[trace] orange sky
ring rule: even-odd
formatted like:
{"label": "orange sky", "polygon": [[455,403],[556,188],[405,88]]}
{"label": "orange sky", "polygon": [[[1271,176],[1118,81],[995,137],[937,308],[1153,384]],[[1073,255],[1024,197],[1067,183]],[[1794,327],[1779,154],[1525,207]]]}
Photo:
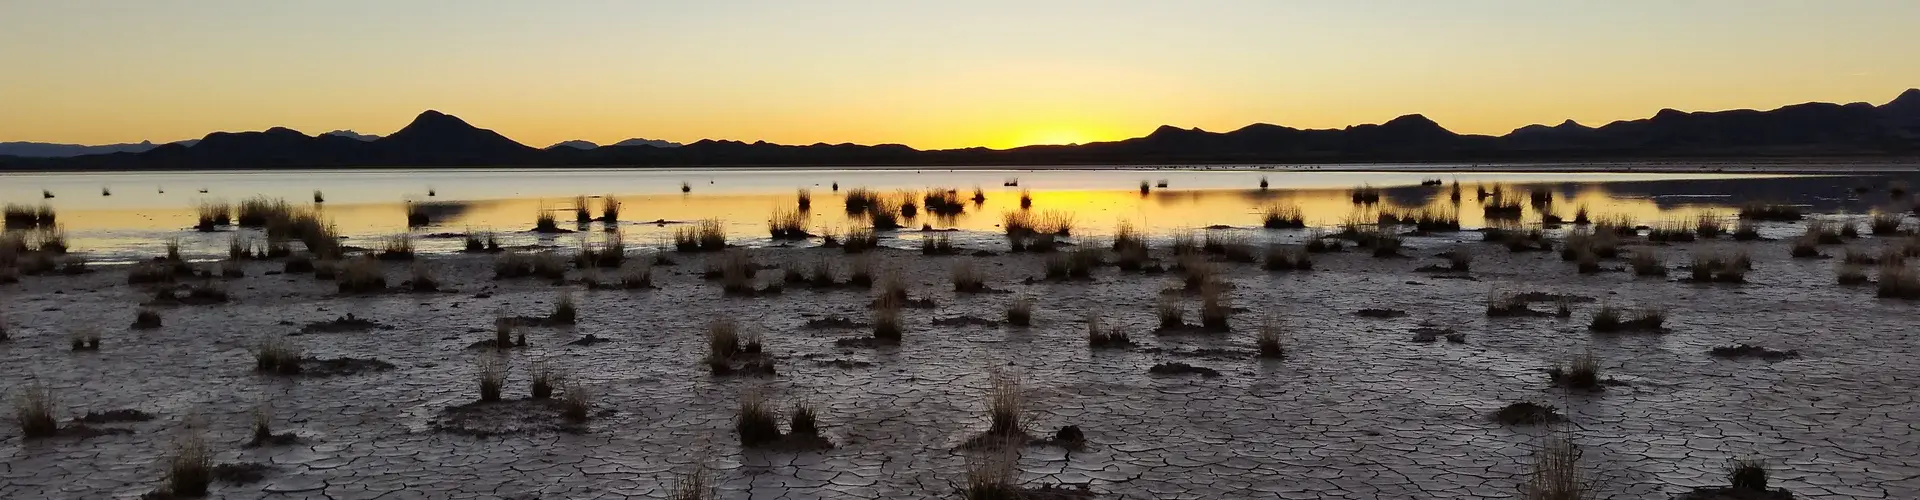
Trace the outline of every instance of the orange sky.
{"label": "orange sky", "polygon": [[1904,62],[1920,51],[1920,2],[1893,0],[1826,2],[1735,0],[1590,2],[1329,0],[1152,2],[1147,0],[941,3],[846,0],[783,3],[741,0],[698,3],[474,0],[456,11],[422,0],[348,0],[320,3],[208,0],[195,2],[29,2],[7,6],[0,28],[0,141],[99,143],[196,138],[207,133],[287,126],[313,134],[341,128],[385,135],[426,109],[442,110],[536,147],[577,138],[605,144],[634,136],[688,142],[704,138],[790,142],[898,143],[935,148],[1111,140],[1142,135],[1162,124],[1227,131],[1256,121],[1315,129],[1381,121],[1420,112],[1459,133],[1500,134],[1522,125],[1574,119],[1590,124],[1645,117],[1664,107],[1692,110],[1771,107],[1809,101],[1881,103],[1920,83],[1920,65]]}

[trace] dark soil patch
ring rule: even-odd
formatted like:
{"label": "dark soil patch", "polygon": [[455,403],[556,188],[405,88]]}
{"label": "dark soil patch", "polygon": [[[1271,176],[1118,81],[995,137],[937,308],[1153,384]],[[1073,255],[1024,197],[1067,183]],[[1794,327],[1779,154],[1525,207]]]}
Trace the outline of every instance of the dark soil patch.
{"label": "dark soil patch", "polygon": [[354,332],[363,332],[375,329],[389,330],[393,327],[368,320],[358,318],[351,314],[327,321],[308,323],[292,336],[315,334],[345,333]]}
{"label": "dark soil patch", "polygon": [[1198,325],[1184,324],[1178,325],[1163,325],[1156,328],[1153,333],[1157,335],[1177,335],[1200,334],[1215,334],[1224,333],[1230,330],[1212,329],[1207,328]]}
{"label": "dark soil patch", "polygon": [[1548,317],[1555,316],[1554,312],[1532,310],[1526,302],[1515,301],[1505,304],[1488,305],[1485,314],[1489,317]]}
{"label": "dark soil patch", "polygon": [[563,327],[572,326],[575,322],[548,317],[524,316],[515,316],[500,319],[506,322],[511,326],[530,327]]}
{"label": "dark soil patch", "polygon": [[1675,500],[1791,500],[1795,498],[1793,494],[1784,489],[1761,490],[1755,489],[1744,489],[1729,487],[1701,487],[1676,497]]}
{"label": "dark soil patch", "polygon": [[1800,353],[1796,350],[1781,351],[1742,343],[1734,346],[1713,347],[1709,354],[1714,357],[1734,359],[1745,358],[1756,358],[1771,361],[1775,361],[1800,357]]}
{"label": "dark soil patch", "polygon": [[1198,374],[1206,378],[1214,378],[1222,376],[1219,371],[1209,368],[1191,365],[1179,362],[1163,362],[1153,366],[1147,371],[1151,374],[1162,375],[1173,375]]}
{"label": "dark soil patch", "polygon": [[263,480],[267,474],[274,472],[276,468],[265,464],[246,462],[239,463],[219,464],[212,467],[212,476],[215,481],[233,484],[249,484]]}
{"label": "dark soil patch", "polygon": [[1599,333],[1638,333],[1659,334],[1669,332],[1662,325],[1665,320],[1658,318],[1635,318],[1637,319],[1623,320],[1612,323],[1597,323],[1590,325],[1590,330]]}
{"label": "dark soil patch", "polygon": [[1458,335],[1455,331],[1451,329],[1431,327],[1419,327],[1412,330],[1413,336],[1409,341],[1417,343],[1432,343],[1437,341],[1440,337],[1445,336],[1450,338],[1454,335]]}
{"label": "dark soil patch", "polygon": [[129,409],[121,409],[102,412],[90,412],[74,420],[73,422],[89,424],[103,424],[118,423],[141,422],[153,420],[155,416],[141,411]]}
{"label": "dark soil patch", "polygon": [[584,425],[571,422],[562,417],[564,403],[557,399],[533,399],[529,398],[494,402],[476,402],[445,408],[429,424],[437,431],[479,437],[513,434],[529,434],[554,432],[576,434],[584,433],[588,430]]}
{"label": "dark soil patch", "polygon": [[580,338],[566,343],[566,345],[573,346],[590,346],[601,343],[611,342],[611,340],[605,339],[592,334],[588,334]]}
{"label": "dark soil patch", "polygon": [[974,436],[963,443],[959,448],[971,450],[998,449],[1008,446],[1044,445],[1046,441],[1034,437],[1022,430],[1015,430],[1011,432],[996,432],[990,431]]}
{"label": "dark soil patch", "polygon": [[[937,303],[933,299],[921,298],[916,299],[911,298],[898,302],[901,307],[913,309],[933,309],[937,307]],[[877,308],[881,307],[881,299],[877,299],[869,304],[870,307]]]}
{"label": "dark soil patch", "polygon": [[815,363],[821,366],[832,367],[844,369],[867,368],[874,366],[873,363],[864,361],[841,359],[820,360]]}
{"label": "dark soil patch", "polygon": [[754,449],[796,452],[803,451],[830,450],[836,446],[829,439],[816,433],[800,433],[790,432],[782,435],[779,439],[769,442],[754,445]]}
{"label": "dark soil patch", "polygon": [[1593,392],[1603,392],[1608,387],[1616,387],[1630,385],[1624,382],[1609,378],[1597,380],[1591,385],[1575,384],[1569,375],[1558,368],[1547,369],[1551,384],[1555,387],[1570,390]]}
{"label": "dark soil patch", "polygon": [[892,346],[899,346],[899,340],[880,339],[873,337],[855,337],[853,338],[842,338],[835,341],[835,346],[846,348],[874,348]]}
{"label": "dark soil patch", "polygon": [[1383,309],[1369,308],[1358,310],[1355,314],[1361,317],[1379,319],[1385,319],[1398,318],[1408,316],[1408,312],[1390,309]]}
{"label": "dark soil patch", "polygon": [[774,377],[776,373],[773,361],[759,356],[736,356],[731,359],[708,363],[711,375],[718,376]]}
{"label": "dark soil patch", "polygon": [[1028,487],[1018,488],[1019,498],[1023,500],[1076,500],[1097,498],[1096,494],[1090,490],[1090,486],[1083,484],[1067,486],[1049,484],[1036,487]]}
{"label": "dark soil patch", "polygon": [[1556,423],[1565,420],[1555,407],[1536,404],[1529,402],[1520,402],[1508,405],[1493,413],[1490,418],[1496,422],[1506,425],[1530,425]]}
{"label": "dark soil patch", "polygon": [[57,432],[57,436],[81,439],[86,439],[100,436],[115,435],[129,435],[135,432],[130,429],[111,427],[98,427],[79,423],[75,423],[61,428]]}
{"label": "dark soil patch", "polygon": [[961,317],[937,319],[931,323],[935,326],[954,327],[980,326],[989,327],[995,327],[999,325],[997,321],[969,316],[959,316]]}
{"label": "dark soil patch", "polygon": [[290,446],[304,443],[303,439],[291,432],[272,434],[263,437],[257,436],[244,445],[245,448],[276,447],[279,446]]}
{"label": "dark soil patch", "polygon": [[1528,302],[1557,302],[1563,300],[1567,302],[1578,303],[1588,303],[1595,302],[1597,299],[1590,297],[1539,292],[1526,292],[1514,296],[1516,300]]}
{"label": "dark soil patch", "polygon": [[812,319],[807,321],[804,326],[809,329],[862,329],[870,327],[871,325],[858,322],[837,315],[821,319]]}
{"label": "dark soil patch", "polygon": [[370,372],[388,371],[394,369],[396,365],[375,359],[346,358],[318,359],[314,358],[304,358],[299,360],[300,366],[299,376],[312,377],[325,377],[353,375]]}

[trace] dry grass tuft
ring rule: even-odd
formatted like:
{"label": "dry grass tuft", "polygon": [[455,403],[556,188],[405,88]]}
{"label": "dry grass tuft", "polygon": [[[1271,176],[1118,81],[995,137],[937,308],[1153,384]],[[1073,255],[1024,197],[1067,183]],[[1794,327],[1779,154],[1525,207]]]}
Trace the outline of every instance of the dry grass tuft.
{"label": "dry grass tuft", "polygon": [[620,271],[620,285],[626,289],[646,289],[653,288],[652,270],[653,264],[649,261],[643,259],[623,266]]}
{"label": "dry grass tuft", "polygon": [[530,397],[534,399],[547,399],[551,398],[556,383],[563,379],[544,362],[540,362],[533,365],[529,379],[530,383]]}
{"label": "dry grass tuft", "polygon": [[131,327],[135,329],[156,329],[162,327],[162,320],[157,310],[146,307],[141,307],[136,310],[135,319]]}
{"label": "dry grass tuft", "polygon": [[177,498],[191,498],[205,496],[213,477],[213,466],[210,447],[196,430],[190,428],[187,434],[175,443],[174,453],[167,460],[167,492]]}
{"label": "dry grass tuft", "polygon": [[1597,495],[1593,480],[1589,479],[1578,467],[1580,452],[1575,444],[1561,436],[1552,436],[1535,452],[1532,467],[1527,481],[1522,487],[1522,498],[1526,500],[1593,500]]}
{"label": "dry grass tuft", "polygon": [[1899,233],[1904,220],[1904,214],[1896,212],[1884,212],[1873,215],[1870,221],[1870,228],[1873,235],[1893,235]]}
{"label": "dry grass tuft", "polygon": [[1284,328],[1278,319],[1268,315],[1263,319],[1256,338],[1259,356],[1263,358],[1274,359],[1283,358],[1285,354],[1284,341]]}
{"label": "dry grass tuft", "polygon": [[1034,300],[1026,297],[1017,298],[1008,304],[1006,315],[1007,321],[1010,325],[1023,327],[1030,326],[1034,304]]}
{"label": "dry grass tuft", "polygon": [[849,229],[841,246],[845,253],[854,254],[862,253],[879,247],[879,236],[872,228],[862,226]]}
{"label": "dry grass tuft", "polygon": [[989,434],[999,436],[1017,436],[1024,433],[1022,417],[1025,407],[1025,400],[1019,377],[1014,373],[995,368],[989,373],[990,386],[988,394],[987,408],[990,420]]}
{"label": "dry grass tuft", "polygon": [[772,238],[777,240],[790,239],[803,239],[810,236],[805,230],[805,213],[795,210],[775,209],[768,220],[769,232]]}
{"label": "dry grass tuft", "polygon": [[1668,271],[1658,253],[1650,249],[1643,249],[1635,252],[1628,261],[1637,276],[1666,276]]}
{"label": "dry grass tuft", "polygon": [[576,380],[567,380],[564,384],[563,390],[560,400],[562,410],[561,414],[563,418],[571,422],[584,422],[589,419],[594,396],[591,391],[582,383]]}
{"label": "dry grass tuft", "polygon": [[673,237],[673,243],[676,251],[685,252],[710,252],[723,250],[727,247],[727,243],[722,222],[718,219],[706,219],[691,225],[683,225],[676,228]]}
{"label": "dry grass tuft", "polygon": [[1117,224],[1112,245],[1112,249],[1118,252],[1122,252],[1136,248],[1145,250],[1148,246],[1143,234],[1136,228],[1132,222],[1123,220]]}
{"label": "dry grass tuft", "polygon": [[1277,205],[1267,207],[1263,213],[1263,227],[1270,229],[1302,229],[1306,227],[1303,212],[1298,205],[1292,205],[1282,206]]}
{"label": "dry grass tuft", "polygon": [[1229,319],[1231,308],[1225,293],[1225,287],[1216,282],[1201,288],[1202,304],[1200,310],[1201,324],[1204,329],[1215,331],[1230,331]]}
{"label": "dry grass tuft", "polygon": [[1105,326],[1098,315],[1090,313],[1086,318],[1087,328],[1087,338],[1089,346],[1094,349],[1107,348],[1122,348],[1134,345],[1124,328],[1116,326],[1112,327]]}
{"label": "dry grass tuft", "polygon": [[1692,279],[1697,282],[1742,283],[1749,264],[1744,256],[1730,256],[1715,252],[1703,251],[1693,253],[1690,268]]}
{"label": "dry grass tuft", "polygon": [[1857,264],[1842,264],[1836,268],[1836,277],[1838,284],[1845,285],[1858,285],[1868,283],[1868,278],[1865,267]]}
{"label": "dry grass tuft", "polygon": [[256,371],[288,375],[300,373],[302,369],[301,360],[303,353],[301,348],[284,337],[273,337],[260,341],[253,350],[256,363],[255,367]]}
{"label": "dry grass tuft", "polygon": [[37,380],[24,387],[20,393],[15,396],[14,407],[16,420],[24,437],[29,439],[53,436],[58,433],[57,401],[51,388]]}
{"label": "dry grass tuft", "polygon": [[871,287],[873,283],[872,266],[871,261],[864,257],[858,257],[851,260],[849,267],[849,276],[848,283],[855,286],[864,287]]}
{"label": "dry grass tuft", "polygon": [[362,256],[347,260],[341,267],[338,281],[338,288],[341,293],[369,293],[383,291],[387,285],[382,264],[371,257]]}
{"label": "dry grass tuft", "polygon": [[710,500],[716,496],[705,466],[699,466],[694,471],[675,475],[670,495],[668,500]]}
{"label": "dry grass tuft", "polygon": [[425,262],[416,262],[409,268],[409,275],[408,286],[412,291],[419,292],[431,292],[439,290],[439,282],[432,275],[430,266]]}
{"label": "dry grass tuft", "polygon": [[485,402],[496,402],[501,400],[501,392],[508,374],[509,366],[505,358],[493,355],[483,354],[476,360],[476,373],[479,385],[480,401]]}
{"label": "dry grass tuft", "polygon": [[965,500],[1016,500],[1027,497],[1015,483],[1019,449],[1011,446],[981,451],[973,455],[967,455],[967,485],[964,492]]}
{"label": "dry grass tuft", "polygon": [[879,306],[873,310],[873,337],[880,340],[896,342],[901,340],[903,332],[900,316],[900,307],[896,302],[883,300]]}
{"label": "dry grass tuft", "polygon": [[398,233],[383,238],[379,256],[380,260],[412,260],[415,254],[415,248],[413,236],[409,233]]}
{"label": "dry grass tuft", "polygon": [[1179,300],[1170,296],[1163,296],[1157,301],[1156,310],[1160,328],[1165,329],[1176,329],[1184,326],[1184,310]]}
{"label": "dry grass tuft", "polygon": [[944,233],[927,237],[921,238],[921,251],[923,255],[933,256],[942,255],[952,255],[956,253],[957,249],[953,244],[950,236]]}
{"label": "dry grass tuft", "polygon": [[549,315],[548,320],[555,323],[566,324],[572,324],[576,323],[578,315],[576,306],[573,298],[570,293],[562,292],[558,296],[555,302],[554,309]]}
{"label": "dry grass tuft", "polygon": [[1877,296],[1885,298],[1920,299],[1920,273],[1916,273],[1912,268],[1903,264],[1890,264],[1881,266],[1878,271],[1879,279],[1878,283]]}
{"label": "dry grass tuft", "polygon": [[739,436],[742,447],[753,447],[773,443],[779,441],[781,434],[779,430],[775,408],[765,398],[759,390],[750,388],[740,394],[739,407],[735,428]]}
{"label": "dry grass tuft", "polygon": [[988,291],[981,274],[970,260],[964,260],[955,264],[952,269],[951,278],[956,292],[969,293],[975,293]]}
{"label": "dry grass tuft", "polygon": [[1754,492],[1765,492],[1769,490],[1767,464],[1764,460],[1755,458],[1743,458],[1730,461],[1728,473],[1729,485],[1735,490]]}

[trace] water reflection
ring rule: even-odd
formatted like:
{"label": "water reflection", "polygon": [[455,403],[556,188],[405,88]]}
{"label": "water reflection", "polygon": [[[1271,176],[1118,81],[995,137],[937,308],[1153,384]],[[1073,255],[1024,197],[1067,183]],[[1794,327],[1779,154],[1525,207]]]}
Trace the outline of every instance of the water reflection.
{"label": "water reflection", "polygon": [[[870,187],[882,197],[922,196],[930,186],[958,191],[959,213],[932,214],[923,206],[900,224],[907,229],[894,238],[911,240],[919,228],[976,232],[983,238],[999,233],[1005,213],[1024,210],[1070,214],[1076,236],[1107,237],[1122,220],[1160,237],[1210,226],[1258,227],[1268,207],[1298,207],[1310,226],[1329,227],[1352,221],[1372,222],[1382,213],[1434,212],[1456,217],[1464,228],[1539,222],[1548,215],[1570,220],[1583,208],[1593,217],[1627,218],[1639,224],[1689,220],[1704,214],[1731,216],[1742,203],[1760,200],[1801,204],[1812,212],[1850,214],[1911,209],[1908,194],[1892,195],[1887,176],[1787,176],[1456,173],[1039,171],[1019,173],[1021,186],[1001,186],[1008,170],[921,173],[909,172],[778,172],[750,178],[737,171],[703,173],[692,193],[679,193],[677,178],[694,178],[690,172],[642,172],[612,181],[607,172],[518,174],[482,170],[471,182],[430,176],[439,197],[423,198],[426,182],[381,171],[328,189],[328,203],[317,206],[351,241],[410,231],[419,237],[488,229],[500,233],[504,244],[576,246],[584,234],[618,230],[635,246],[664,246],[677,222],[717,218],[736,245],[769,245],[768,220],[773,213],[798,209],[796,189],[838,180],[841,190],[813,187],[810,208],[802,212],[808,232],[831,235],[868,222],[842,209],[854,186]],[[105,197],[62,197],[54,201],[74,250],[107,260],[156,254],[167,238],[179,237],[190,255],[221,256],[234,233],[196,233],[192,203],[206,198],[191,194],[169,199],[151,189]],[[553,212],[560,221],[573,221],[574,195],[581,191],[611,193],[621,204],[619,223],[594,222],[575,227],[581,234],[537,235],[527,232],[541,213]],[[235,174],[204,174],[215,192],[243,197],[254,193],[232,193],[260,180]],[[265,188],[257,193],[303,201],[311,198],[305,185]],[[38,184],[12,184],[2,189],[15,203],[25,203],[17,191],[40,203]],[[458,238],[425,238],[420,247],[427,252],[458,250]],[[1355,203],[1355,186],[1377,186],[1378,202]],[[1139,191],[1139,180],[1167,178],[1171,188]],[[595,195],[586,208],[597,218],[610,200]],[[425,226],[408,227],[409,208],[427,217]],[[975,185],[984,186],[984,201],[970,200]],[[1032,207],[1021,208],[1021,193],[1031,193]],[[1420,185],[1435,176],[1448,180],[1444,185]],[[262,238],[256,231],[238,231],[242,238]],[[1261,178],[1271,179],[1271,188],[1255,188]],[[316,183],[342,183],[338,178],[325,178]],[[1515,205],[1510,213],[1490,206]]]}

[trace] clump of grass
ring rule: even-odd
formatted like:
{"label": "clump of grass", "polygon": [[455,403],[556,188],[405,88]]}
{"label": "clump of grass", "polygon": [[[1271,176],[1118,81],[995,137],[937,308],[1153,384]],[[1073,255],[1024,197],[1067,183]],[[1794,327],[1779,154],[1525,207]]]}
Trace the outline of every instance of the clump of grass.
{"label": "clump of grass", "polygon": [[676,228],[673,237],[673,243],[677,251],[684,252],[709,252],[725,250],[727,244],[722,222],[717,219],[706,219],[691,225],[684,225]]}
{"label": "clump of grass", "polygon": [[951,255],[956,253],[956,249],[953,244],[949,235],[943,233],[921,239],[921,251],[923,255],[933,256],[942,255]]}
{"label": "clump of grass", "polygon": [[1691,271],[1692,279],[1697,282],[1743,283],[1745,273],[1749,264],[1744,262],[1744,257],[1731,256],[1715,252],[1700,251],[1692,255]]}
{"label": "clump of grass", "polygon": [[875,191],[864,187],[855,187],[847,190],[844,199],[844,206],[847,214],[859,214],[868,212],[881,197]]}
{"label": "clump of grass", "polygon": [[713,488],[704,465],[691,472],[675,475],[669,499],[674,500],[709,500],[714,497]]}
{"label": "clump of grass", "polygon": [[266,227],[271,221],[290,219],[294,211],[293,207],[283,199],[269,198],[262,196],[255,196],[244,200],[238,204],[236,223],[242,227]]}
{"label": "clump of grass", "polygon": [[430,266],[424,262],[418,262],[410,266],[409,273],[408,287],[413,291],[418,292],[431,292],[439,290],[439,282],[432,275]]}
{"label": "clump of grass", "polygon": [[1007,322],[1011,325],[1023,327],[1030,326],[1034,302],[1031,298],[1022,297],[1016,299],[1009,303],[1006,313]]}
{"label": "clump of grass", "polygon": [[1898,234],[1903,223],[1904,215],[1897,212],[1885,212],[1872,215],[1870,222],[1870,228],[1873,235],[1891,235]]}
{"label": "clump of grass", "polygon": [[208,232],[216,230],[218,226],[226,226],[232,224],[231,211],[231,206],[223,201],[202,201],[195,204],[195,209],[197,216],[197,222],[194,229],[204,232]]}
{"label": "clump of grass", "polygon": [[1022,189],[1019,196],[1019,206],[1023,209],[1029,209],[1032,205],[1032,197],[1030,191],[1026,189]]}
{"label": "clump of grass", "polygon": [[1844,243],[1842,233],[1831,221],[1816,220],[1808,223],[1801,238],[1810,240],[1820,245],[1835,245]]}
{"label": "clump of grass", "polygon": [[1111,348],[1123,348],[1133,345],[1128,333],[1123,327],[1115,326],[1111,327],[1105,326],[1097,314],[1089,313],[1086,318],[1087,328],[1087,338],[1089,347],[1094,349]]}
{"label": "clump of grass", "polygon": [[574,209],[575,219],[578,224],[586,224],[592,222],[592,217],[589,205],[588,197],[581,195],[577,195],[574,199]]}
{"label": "clump of grass", "polygon": [[1143,249],[1147,248],[1147,243],[1139,229],[1135,227],[1132,222],[1122,220],[1116,226],[1112,249],[1120,253],[1133,248]]}
{"label": "clump of grass", "polygon": [[1596,311],[1590,322],[1590,330],[1596,332],[1607,333],[1638,330],[1659,332],[1664,324],[1665,314],[1664,310],[1649,308],[1634,312],[1634,317],[1624,319],[1622,310],[1613,307],[1604,305]]}
{"label": "clump of grass", "polygon": [[1743,219],[1737,222],[1733,236],[1736,241],[1751,241],[1759,239],[1759,235],[1757,230],[1757,226],[1751,222]]}
{"label": "clump of grass", "polygon": [[1797,221],[1805,216],[1798,206],[1775,203],[1755,202],[1743,205],[1740,209],[1738,215],[1740,219],[1770,221]]}
{"label": "clump of grass", "polygon": [[1377,258],[1384,258],[1401,256],[1399,251],[1402,246],[1402,241],[1400,237],[1394,235],[1382,233],[1377,233],[1371,239],[1373,243],[1369,246],[1373,249],[1373,256]]}
{"label": "clump of grass", "polygon": [[840,243],[844,253],[855,254],[862,253],[879,247],[879,236],[872,228],[861,226],[849,229],[844,242]]}
{"label": "clump of grass", "polygon": [[284,337],[272,337],[259,342],[253,350],[256,371],[286,375],[296,374],[302,371],[301,360],[303,353],[301,348]]}
{"label": "clump of grass", "polygon": [[610,224],[618,223],[623,203],[611,194],[603,196],[603,203],[600,220],[605,223]]}
{"label": "clump of grass", "polygon": [[1164,329],[1176,329],[1184,326],[1184,310],[1180,302],[1174,297],[1162,296],[1157,303],[1156,310],[1159,321],[1160,327]]}
{"label": "clump of grass", "polygon": [[1749,458],[1731,460],[1729,465],[1728,478],[1731,487],[1735,490],[1754,492],[1765,492],[1769,490],[1767,464],[1764,460]]}
{"label": "clump of grass", "polygon": [[384,273],[384,269],[379,261],[369,257],[362,256],[348,260],[342,267],[337,281],[339,292],[344,293],[365,293],[378,292],[384,290],[386,286],[386,279]]}
{"label": "clump of grass", "polygon": [[559,255],[553,252],[540,252],[532,254],[529,258],[530,275],[556,281],[564,280],[567,268],[565,260]]}
{"label": "clump of grass", "polygon": [[1201,253],[1201,248],[1194,233],[1190,231],[1183,231],[1174,235],[1171,245],[1171,249],[1176,256],[1181,256]]}
{"label": "clump of grass", "polygon": [[562,292],[557,298],[553,309],[548,318],[550,322],[565,324],[574,324],[577,320],[577,309],[573,298],[570,293]]}
{"label": "clump of grass", "polygon": [[146,307],[142,307],[136,310],[135,319],[131,327],[135,329],[156,329],[162,327],[162,320],[159,314],[156,310]]}
{"label": "clump of grass", "polygon": [[708,342],[709,352],[707,359],[708,364],[719,363],[724,363],[743,351],[737,323],[727,319],[720,319],[708,323],[706,334]]}
{"label": "clump of grass", "polygon": [[902,339],[903,330],[900,320],[900,306],[894,301],[883,300],[873,311],[873,338],[885,341],[898,342]]}
{"label": "clump of grass", "polygon": [[751,388],[742,392],[739,402],[739,408],[735,425],[742,447],[754,447],[777,442],[780,438],[777,415],[774,406],[767,402],[759,390]]}
{"label": "clump of grass", "polygon": [[870,260],[864,257],[857,257],[850,261],[848,283],[855,286],[864,287],[869,287],[873,284],[872,265]]}
{"label": "clump of grass", "polygon": [[1838,284],[1845,285],[1856,285],[1868,283],[1868,277],[1864,265],[1849,263],[1844,263],[1836,268],[1836,276]]}
{"label": "clump of grass", "polygon": [[810,286],[823,288],[836,285],[835,274],[831,263],[827,258],[822,258],[815,261],[809,270],[806,277],[806,281]]}
{"label": "clump of grass", "polygon": [[971,260],[956,263],[952,268],[951,277],[956,292],[969,293],[983,292],[987,290],[981,273],[977,270]]}
{"label": "clump of grass", "polygon": [[1263,227],[1270,229],[1301,229],[1306,227],[1303,212],[1297,205],[1282,206],[1276,205],[1267,207],[1263,213]]}
{"label": "clump of grass", "polygon": [[1597,494],[1593,483],[1578,467],[1580,453],[1576,445],[1562,437],[1549,437],[1544,445],[1535,452],[1532,467],[1527,481],[1522,487],[1522,498],[1526,500],[1593,500]]}
{"label": "clump of grass", "polygon": [[205,496],[213,477],[213,465],[210,450],[204,439],[194,429],[190,431],[175,444],[174,453],[167,460],[167,491],[174,498],[193,498]]}
{"label": "clump of grass", "polygon": [[557,224],[557,217],[549,210],[542,208],[537,212],[534,232],[541,233],[557,233],[561,231]]}
{"label": "clump of grass", "polygon": [[1590,350],[1570,358],[1565,365],[1557,366],[1550,371],[1550,375],[1557,383],[1563,387],[1575,389],[1592,389],[1600,386],[1599,363]]}
{"label": "clump of grass", "polygon": [[568,421],[577,423],[587,421],[590,417],[590,413],[594,397],[591,390],[581,382],[576,380],[566,380],[563,384],[563,389],[560,400],[562,418]]}
{"label": "clump of grass", "polygon": [[1473,258],[1471,252],[1463,249],[1456,249],[1446,253],[1446,257],[1449,263],[1449,268],[1454,271],[1458,271],[1462,272],[1469,271]]}
{"label": "clump of grass", "polygon": [[29,439],[49,437],[58,433],[57,401],[51,388],[37,380],[25,386],[19,394],[15,395],[14,406],[16,421],[21,428],[22,436]]}
{"label": "clump of grass", "polygon": [[1857,221],[1852,220],[1848,220],[1841,223],[1841,227],[1839,231],[1839,236],[1846,239],[1856,239],[1860,237]]}
{"label": "clump of grass", "polygon": [[876,231],[889,231],[896,230],[902,227],[900,223],[901,201],[883,198],[873,202],[866,212],[865,216],[871,228]]}
{"label": "clump of grass", "polygon": [[1691,242],[1696,240],[1695,228],[1688,228],[1678,222],[1663,222],[1650,229],[1647,237],[1648,241],[1661,242]]}
{"label": "clump of grass", "polygon": [[508,375],[509,365],[503,357],[482,354],[476,362],[476,374],[479,386],[480,402],[497,402],[501,400],[501,393]]}
{"label": "clump of grass", "polygon": [[758,268],[745,251],[736,249],[728,252],[717,259],[709,260],[708,276],[717,274],[722,283],[723,292],[730,294],[750,294],[754,291],[753,284]]}
{"label": "clump of grass", "polygon": [[1047,210],[1041,214],[1041,223],[1036,229],[1043,233],[1047,233],[1062,237],[1071,236],[1071,231],[1075,224],[1075,218],[1072,213],[1058,210]]}
{"label": "clump of grass", "polygon": [[[1003,500],[1018,499],[1026,497],[1015,482],[1019,448],[1010,446],[981,451],[967,457],[967,483],[964,494],[965,500]],[[1142,191],[1148,189],[1143,180]]]}
{"label": "clump of grass", "polygon": [[537,363],[531,368],[530,381],[530,396],[534,399],[547,399],[551,398],[555,386],[562,378],[545,363]]}
{"label": "clump of grass", "polygon": [[643,260],[622,266],[620,273],[620,286],[628,290],[653,288],[652,274],[652,263]]}
{"label": "clump of grass", "polygon": [[1877,296],[1885,298],[1920,299],[1920,275],[1911,268],[1903,264],[1887,264],[1881,266],[1878,271],[1878,283]]}
{"label": "clump of grass", "polygon": [[415,247],[412,235],[408,233],[399,233],[383,238],[379,258],[383,260],[413,260]]}
{"label": "clump of grass", "polygon": [[1658,253],[1650,249],[1645,249],[1635,252],[1628,261],[1637,276],[1666,276],[1668,271]]}
{"label": "clump of grass", "polygon": [[1229,319],[1231,308],[1222,285],[1218,283],[1213,283],[1201,288],[1202,304],[1200,310],[1201,324],[1204,329],[1215,331],[1230,331]]}
{"label": "clump of grass", "polygon": [[818,435],[818,412],[811,406],[796,402],[790,410],[789,425],[790,433],[801,435]]}
{"label": "clump of grass", "polygon": [[1818,249],[1818,241],[1816,237],[1808,237],[1804,236],[1796,238],[1791,242],[1790,249],[1790,255],[1794,258],[1818,258],[1823,256]]}
{"label": "clump of grass", "polygon": [[990,423],[988,434],[998,436],[1018,436],[1024,433],[1022,417],[1025,407],[1025,399],[1019,377],[1011,372],[995,369],[989,373],[989,387],[987,406]]}
{"label": "clump of grass", "polygon": [[799,188],[796,193],[797,201],[797,209],[803,212],[809,210],[810,210],[812,198],[810,189],[804,188]]}
{"label": "clump of grass", "polygon": [[1353,204],[1374,204],[1380,202],[1381,192],[1378,188],[1366,185],[1353,188],[1350,192],[1350,197]]}
{"label": "clump of grass", "polygon": [[803,239],[810,236],[805,229],[805,218],[803,213],[796,210],[792,211],[781,209],[775,209],[768,221],[769,231],[772,238],[777,240],[792,239]]}
{"label": "clump of grass", "polygon": [[1256,342],[1259,357],[1270,359],[1279,359],[1284,357],[1285,353],[1283,342],[1284,329],[1280,322],[1272,316],[1264,318],[1256,336]]}
{"label": "clump of grass", "polygon": [[1212,263],[1197,255],[1186,255],[1177,260],[1185,289],[1193,291],[1197,291],[1218,279],[1218,270]]}

